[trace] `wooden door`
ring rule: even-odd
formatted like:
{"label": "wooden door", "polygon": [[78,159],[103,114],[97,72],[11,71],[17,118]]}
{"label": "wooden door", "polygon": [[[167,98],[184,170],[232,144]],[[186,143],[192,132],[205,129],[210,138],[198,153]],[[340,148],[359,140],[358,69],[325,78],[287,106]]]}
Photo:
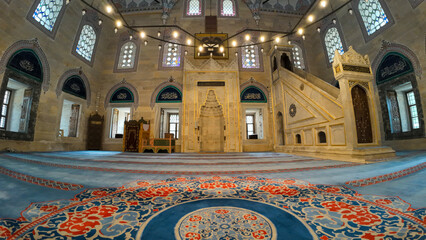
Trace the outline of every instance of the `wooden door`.
{"label": "wooden door", "polygon": [[104,117],[99,115],[97,112],[96,114],[92,115],[90,115],[88,123],[87,138],[87,149],[90,150],[101,150],[102,142],[103,125],[104,121]]}
{"label": "wooden door", "polygon": [[358,85],[353,87],[351,91],[352,95],[352,99],[355,116],[356,130],[358,143],[372,143],[373,141],[372,129],[371,122],[369,104],[368,97],[364,89]]}

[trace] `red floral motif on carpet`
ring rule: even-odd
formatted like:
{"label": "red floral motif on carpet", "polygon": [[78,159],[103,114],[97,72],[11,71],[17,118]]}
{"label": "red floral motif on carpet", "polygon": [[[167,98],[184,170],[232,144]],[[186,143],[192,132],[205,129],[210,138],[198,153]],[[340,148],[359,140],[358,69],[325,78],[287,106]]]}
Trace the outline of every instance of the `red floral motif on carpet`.
{"label": "red floral motif on carpet", "polygon": [[238,186],[233,183],[225,182],[214,181],[216,182],[206,183],[200,184],[200,186],[199,187],[203,189],[210,189],[223,188],[221,189],[235,188]]}
{"label": "red floral motif on carpet", "polygon": [[374,214],[369,211],[368,206],[358,206],[350,205],[346,203],[342,202],[332,201],[334,202],[327,202],[321,203],[321,205],[333,212],[338,212],[342,214],[342,218],[344,218],[357,224],[367,226],[380,224],[382,222],[381,218],[377,215]]}
{"label": "red floral motif on carpet", "polygon": [[85,234],[86,233],[93,229],[97,226],[101,225],[100,221],[104,218],[111,217],[119,208],[115,206],[97,206],[78,212],[72,212],[66,213],[68,220],[64,222],[59,225],[58,231],[65,236],[69,236],[71,237]]}
{"label": "red floral motif on carpet", "polygon": [[4,238],[12,236],[11,231],[10,231],[6,228],[2,226],[0,226],[0,237],[6,237]]}
{"label": "red floral motif on carpet", "polygon": [[269,194],[278,195],[295,196],[299,194],[299,191],[295,189],[289,188],[286,186],[281,186],[268,185],[264,186],[261,186],[259,189],[266,192],[267,192],[271,193]]}
{"label": "red floral motif on carpet", "polygon": [[137,194],[138,197],[142,198],[161,197],[166,197],[172,193],[178,191],[178,189],[173,187],[162,187],[160,188],[150,188]]}

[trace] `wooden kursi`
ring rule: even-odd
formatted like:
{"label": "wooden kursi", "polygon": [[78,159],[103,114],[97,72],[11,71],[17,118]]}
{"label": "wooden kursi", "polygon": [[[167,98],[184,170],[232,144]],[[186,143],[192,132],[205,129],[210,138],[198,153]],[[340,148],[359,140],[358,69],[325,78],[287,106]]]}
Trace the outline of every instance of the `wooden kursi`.
{"label": "wooden kursi", "polygon": [[125,121],[124,135],[123,140],[123,151],[128,152],[139,152],[152,151],[157,154],[160,150],[165,150],[169,153],[175,152],[175,140],[173,134],[166,134],[166,138],[150,138],[150,121],[145,121],[142,117],[139,121],[133,120]]}

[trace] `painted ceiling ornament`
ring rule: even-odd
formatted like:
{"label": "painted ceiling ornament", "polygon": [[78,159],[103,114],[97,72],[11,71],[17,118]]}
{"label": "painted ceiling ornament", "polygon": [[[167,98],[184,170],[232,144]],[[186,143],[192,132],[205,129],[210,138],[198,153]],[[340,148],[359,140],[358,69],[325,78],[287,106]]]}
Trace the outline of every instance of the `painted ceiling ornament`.
{"label": "painted ceiling ornament", "polygon": [[19,63],[20,66],[25,70],[30,72],[34,71],[34,64],[29,61],[25,59],[23,61],[22,59]]}
{"label": "painted ceiling ornament", "polygon": [[295,105],[296,104],[291,104],[289,108],[289,114],[292,118],[293,117],[296,115],[297,109]]}

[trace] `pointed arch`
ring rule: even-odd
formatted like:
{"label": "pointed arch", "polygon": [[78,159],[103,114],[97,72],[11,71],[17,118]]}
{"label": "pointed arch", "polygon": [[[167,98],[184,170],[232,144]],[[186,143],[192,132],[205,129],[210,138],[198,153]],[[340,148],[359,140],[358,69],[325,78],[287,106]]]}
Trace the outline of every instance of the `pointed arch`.
{"label": "pointed arch", "polygon": [[[158,94],[165,88],[168,87],[174,87],[182,93],[184,92],[183,91],[183,88],[181,84],[170,80],[166,81],[157,86],[155,90],[153,92],[151,96],[151,102],[150,104],[151,108],[154,108]],[[183,98],[183,94],[182,95],[182,99]]]}
{"label": "pointed arch", "polygon": [[24,49],[30,49],[36,54],[40,61],[42,66],[42,88],[45,93],[49,90],[50,82],[50,67],[46,56],[44,52],[40,46],[37,38],[29,40],[21,40],[14,43],[6,50],[1,58],[0,63],[0,74],[4,73],[10,58],[17,52]]}
{"label": "pointed arch", "polygon": [[132,106],[132,107],[136,109],[138,106],[139,101],[139,97],[137,89],[131,84],[127,82],[124,80],[117,84],[112,87],[107,94],[105,98],[104,105],[105,109],[106,108],[110,105],[110,101],[114,93],[116,93],[117,90],[122,89],[128,89],[128,91],[130,91],[133,96],[133,102],[129,102]]}
{"label": "pointed arch", "polygon": [[90,84],[87,77],[84,73],[81,68],[76,68],[78,69],[71,69],[67,71],[59,78],[56,90],[56,94],[58,98],[61,94],[62,94],[64,85],[71,77],[76,76],[82,80],[83,81],[86,92],[86,96],[87,106],[90,106],[91,102],[91,93]]}
{"label": "pointed arch", "polygon": [[242,97],[242,95],[247,89],[251,87],[255,88],[260,91],[263,95],[265,99],[264,98],[264,102],[268,102],[269,98],[269,92],[267,88],[262,84],[256,81],[253,78],[240,85],[241,95],[240,97]]}

